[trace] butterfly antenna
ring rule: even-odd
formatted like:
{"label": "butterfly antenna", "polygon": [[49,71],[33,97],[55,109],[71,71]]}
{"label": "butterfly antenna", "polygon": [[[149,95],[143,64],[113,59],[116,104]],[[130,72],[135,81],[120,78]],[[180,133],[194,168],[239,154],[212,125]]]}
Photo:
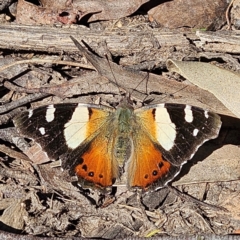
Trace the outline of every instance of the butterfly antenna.
{"label": "butterfly antenna", "polygon": [[130,97],[132,95],[133,91],[135,91],[146,78],[145,90],[146,94],[146,96],[142,101],[144,102],[147,97],[148,97],[147,88],[149,77],[149,73],[148,71],[145,77],[144,75],[144,78],[135,86],[137,87],[134,87],[130,93]]}
{"label": "butterfly antenna", "polygon": [[166,98],[170,96],[172,96],[177,93],[183,90],[189,86],[185,86],[183,87],[182,87],[174,92],[168,94],[164,94],[166,95],[159,100],[160,101],[161,101]]}
{"label": "butterfly antenna", "polygon": [[[144,102],[148,96],[147,87],[149,79],[149,73],[148,71],[146,77],[143,78],[138,84],[135,88],[136,89],[146,78],[146,87],[145,85],[146,91],[146,96],[142,101]],[[179,92],[188,87],[189,86],[185,86],[179,89],[174,92],[169,95],[173,95]],[[167,94],[161,99],[162,100],[167,97]],[[131,93],[135,90],[133,89]],[[151,74],[151,71],[150,72]]]}

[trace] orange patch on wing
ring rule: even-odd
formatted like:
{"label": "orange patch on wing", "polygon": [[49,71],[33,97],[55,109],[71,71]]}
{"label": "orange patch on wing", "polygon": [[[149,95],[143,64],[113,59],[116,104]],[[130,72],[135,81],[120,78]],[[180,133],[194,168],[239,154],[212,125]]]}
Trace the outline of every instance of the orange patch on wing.
{"label": "orange patch on wing", "polygon": [[82,179],[93,183],[98,186],[104,187],[111,186],[116,178],[118,177],[118,170],[116,162],[111,156],[109,149],[109,145],[112,146],[105,137],[102,135],[96,137],[90,144],[90,146],[82,156],[79,156],[81,160],[79,161],[82,162],[75,167],[75,171],[76,175]]}
{"label": "orange patch on wing", "polygon": [[129,185],[132,187],[140,187],[145,189],[158,180],[165,177],[170,172],[171,165],[168,161],[164,160],[160,151],[156,147],[150,138],[146,134],[142,133],[137,135],[136,134],[137,139],[135,139],[134,146],[134,152],[129,164]]}
{"label": "orange patch on wing", "polygon": [[108,118],[111,113],[112,112],[105,111],[101,109],[91,108],[89,108],[89,123],[88,121],[87,126],[86,137],[88,137],[95,133],[99,130],[99,128],[105,124],[108,119]]}
{"label": "orange patch on wing", "polygon": [[139,121],[139,122],[149,134],[155,138],[156,138],[156,130],[157,132],[155,117],[155,110],[153,107],[152,109],[144,110],[145,111],[141,110],[138,112],[136,109],[136,114],[138,118],[137,120]]}

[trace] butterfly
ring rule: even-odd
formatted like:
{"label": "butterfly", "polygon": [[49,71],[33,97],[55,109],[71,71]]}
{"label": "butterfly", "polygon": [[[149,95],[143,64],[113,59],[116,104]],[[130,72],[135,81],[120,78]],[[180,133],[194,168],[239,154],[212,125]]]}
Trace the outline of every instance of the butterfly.
{"label": "butterfly", "polygon": [[181,169],[182,165],[192,158],[199,147],[206,141],[217,137],[221,126],[221,120],[219,115],[190,105],[165,103],[145,106],[134,110],[128,100],[124,99],[116,108],[100,105],[76,103],[54,104],[23,112],[14,119],[14,123],[20,134],[35,141],[39,144],[50,160],[60,160],[62,168],[69,170],[69,175],[76,175],[81,183],[88,183],[103,189],[113,185],[119,179],[125,176],[128,188],[156,189],[161,188],[174,179]]}
{"label": "butterfly", "polygon": [[[50,161],[60,160],[62,168],[69,171],[70,176],[77,176],[81,186],[90,185],[105,189],[113,185],[117,182],[123,182],[130,188],[140,188],[145,190],[161,188],[174,179],[180,171],[183,164],[190,160],[201,145],[205,142],[218,136],[221,126],[221,120],[219,115],[190,105],[165,103],[161,104],[149,105],[134,109],[129,98],[125,97],[116,108],[102,105],[76,103],[52,104],[23,112],[14,118],[14,123],[20,134],[35,141],[42,148]],[[75,38],[71,37],[76,46],[82,51],[84,50]],[[89,54],[85,53],[88,60],[90,59]],[[93,62],[98,61],[93,56]]]}

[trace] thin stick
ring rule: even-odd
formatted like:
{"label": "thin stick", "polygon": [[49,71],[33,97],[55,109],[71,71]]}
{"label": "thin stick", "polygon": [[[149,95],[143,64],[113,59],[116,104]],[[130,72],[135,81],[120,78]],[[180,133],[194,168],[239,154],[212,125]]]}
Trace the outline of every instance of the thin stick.
{"label": "thin stick", "polygon": [[176,195],[182,199],[196,204],[203,207],[206,207],[215,209],[219,211],[219,210],[223,211],[228,212],[228,210],[226,208],[203,202],[195,198],[180,191],[176,188],[169,185],[167,185],[168,189]]}
{"label": "thin stick", "polygon": [[35,58],[37,59],[22,60],[13,62],[9,64],[5,65],[1,67],[0,68],[0,72],[5,70],[10,67],[21,64],[36,63],[40,64],[41,63],[49,63],[63,65],[68,65],[73,66],[80,67],[88,69],[92,69],[95,70],[95,68],[93,66],[85,64],[77,63],[78,62],[65,61],[59,60],[43,59],[39,59]]}
{"label": "thin stick", "polygon": [[232,0],[229,4],[228,6],[225,14],[228,27],[227,29],[230,30],[231,28],[231,24],[229,16],[229,13],[234,1],[236,0]]}

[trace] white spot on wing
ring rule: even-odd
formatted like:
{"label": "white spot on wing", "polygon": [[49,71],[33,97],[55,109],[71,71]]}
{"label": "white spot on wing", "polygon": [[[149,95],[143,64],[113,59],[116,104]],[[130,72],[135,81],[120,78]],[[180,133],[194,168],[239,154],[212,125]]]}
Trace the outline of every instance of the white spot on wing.
{"label": "white spot on wing", "polygon": [[204,114],[206,118],[210,118],[209,117],[208,111],[204,111]]}
{"label": "white spot on wing", "polygon": [[46,116],[45,117],[47,122],[52,122],[54,119],[54,113],[56,109],[55,109],[54,105],[50,105],[47,107]]}
{"label": "white spot on wing", "polygon": [[87,128],[86,123],[88,122],[89,118],[89,112],[87,107],[79,106],[75,108],[75,110],[72,115],[72,118],[65,124],[64,129],[64,135],[66,142],[67,146],[72,149],[74,149],[77,147],[85,140],[87,132]]}
{"label": "white spot on wing", "polygon": [[155,114],[155,118],[157,123],[157,139],[163,148],[168,151],[169,150],[174,146],[174,142],[176,137],[176,128],[175,124],[171,121],[169,114],[166,108],[162,107],[157,107],[156,110]]}
{"label": "white spot on wing", "polygon": [[184,110],[185,114],[185,120],[190,123],[193,121],[193,115],[192,111],[191,106],[187,105],[186,106]]}
{"label": "white spot on wing", "polygon": [[197,136],[197,135],[199,131],[198,129],[194,129],[193,132],[193,136]]}
{"label": "white spot on wing", "polygon": [[45,128],[41,127],[40,126],[39,130],[42,135],[45,135]]}
{"label": "white spot on wing", "polygon": [[29,110],[28,117],[29,118],[31,118],[33,114],[33,110]]}

